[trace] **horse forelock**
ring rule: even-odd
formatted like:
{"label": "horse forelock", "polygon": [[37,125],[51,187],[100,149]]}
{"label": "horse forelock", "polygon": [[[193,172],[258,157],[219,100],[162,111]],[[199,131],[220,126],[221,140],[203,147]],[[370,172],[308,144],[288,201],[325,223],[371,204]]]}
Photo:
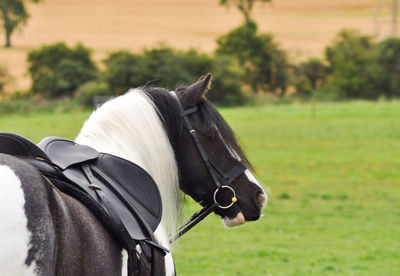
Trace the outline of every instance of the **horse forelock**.
{"label": "horse forelock", "polygon": [[84,144],[94,147],[98,151],[112,154],[126,159],[137,164],[146,170],[153,178],[157,184],[161,194],[163,206],[163,215],[161,224],[156,231],[156,236],[164,246],[169,246],[168,238],[167,234],[175,230],[179,219],[180,202],[179,181],[177,165],[174,154],[167,131],[156,106],[149,96],[142,89],[131,89],[128,93],[107,102],[97,110],[93,112],[82,128],[76,140],[77,143]]}

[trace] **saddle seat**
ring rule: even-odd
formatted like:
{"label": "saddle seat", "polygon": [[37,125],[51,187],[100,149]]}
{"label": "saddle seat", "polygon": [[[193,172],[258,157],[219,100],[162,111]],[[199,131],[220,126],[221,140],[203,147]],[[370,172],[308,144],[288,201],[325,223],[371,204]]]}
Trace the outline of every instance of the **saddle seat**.
{"label": "saddle seat", "polygon": [[162,206],[160,193],[156,184],[150,175],[139,166],[129,161],[113,155],[99,152],[89,146],[76,144],[75,142],[60,137],[46,137],[37,145],[24,137],[11,133],[1,132],[0,137],[0,152],[18,157],[34,166],[48,178],[60,190],[74,197],[83,203],[112,231],[117,240],[121,242],[124,247],[131,247],[136,245],[138,241],[146,243],[164,255],[168,250],[156,244],[153,234],[160,222],[162,214]]}

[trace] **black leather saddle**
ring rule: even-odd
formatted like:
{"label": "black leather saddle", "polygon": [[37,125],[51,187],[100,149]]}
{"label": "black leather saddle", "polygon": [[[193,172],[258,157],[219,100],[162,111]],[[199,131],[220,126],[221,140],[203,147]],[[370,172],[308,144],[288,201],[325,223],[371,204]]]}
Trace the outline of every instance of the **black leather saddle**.
{"label": "black leather saddle", "polygon": [[[160,193],[156,184],[150,175],[139,166],[129,161],[113,155],[99,152],[89,146],[81,145],[69,140],[57,137],[46,137],[37,145],[25,138],[16,134],[0,132],[0,152],[21,158],[35,167],[62,191],[76,198],[88,207],[114,235],[124,247],[136,255],[136,244],[140,245],[145,252],[149,247],[164,255],[168,250],[158,245],[155,240],[153,234],[160,222],[162,214],[162,206]],[[147,252],[148,256],[151,260],[151,252]]]}

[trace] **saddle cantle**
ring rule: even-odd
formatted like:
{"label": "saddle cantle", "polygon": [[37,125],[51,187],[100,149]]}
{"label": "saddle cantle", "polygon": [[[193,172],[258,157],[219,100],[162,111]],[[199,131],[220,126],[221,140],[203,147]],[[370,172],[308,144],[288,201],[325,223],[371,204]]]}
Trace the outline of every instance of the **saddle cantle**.
{"label": "saddle cantle", "polygon": [[4,132],[0,132],[0,153],[3,153],[16,156],[27,156],[41,159],[50,162],[49,158],[38,146],[29,140],[23,137],[16,134]]}
{"label": "saddle cantle", "polygon": [[126,249],[135,250],[136,244],[140,244],[142,249],[149,246],[164,255],[168,251],[156,243],[153,234],[160,222],[162,214],[161,196],[157,186],[153,179],[144,169],[129,161],[113,155],[99,152],[89,146],[81,145],[69,140],[57,137],[46,137],[37,145],[22,136],[10,133],[0,133],[0,153],[13,155],[25,160],[44,174],[56,187],[80,201],[94,213],[122,244]]}

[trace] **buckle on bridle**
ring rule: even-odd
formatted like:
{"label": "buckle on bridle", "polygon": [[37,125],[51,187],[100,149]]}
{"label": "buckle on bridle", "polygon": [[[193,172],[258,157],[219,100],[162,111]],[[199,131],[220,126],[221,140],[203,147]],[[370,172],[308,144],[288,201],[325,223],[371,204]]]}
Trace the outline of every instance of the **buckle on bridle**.
{"label": "buckle on bridle", "polygon": [[[213,198],[214,199],[214,203],[220,208],[223,209],[227,209],[234,205],[233,204],[237,202],[237,199],[235,191],[229,186],[223,185],[215,190]],[[223,189],[227,189],[231,191],[232,193],[232,202],[225,206],[220,204],[217,200],[217,195],[220,190],[222,190]]]}

